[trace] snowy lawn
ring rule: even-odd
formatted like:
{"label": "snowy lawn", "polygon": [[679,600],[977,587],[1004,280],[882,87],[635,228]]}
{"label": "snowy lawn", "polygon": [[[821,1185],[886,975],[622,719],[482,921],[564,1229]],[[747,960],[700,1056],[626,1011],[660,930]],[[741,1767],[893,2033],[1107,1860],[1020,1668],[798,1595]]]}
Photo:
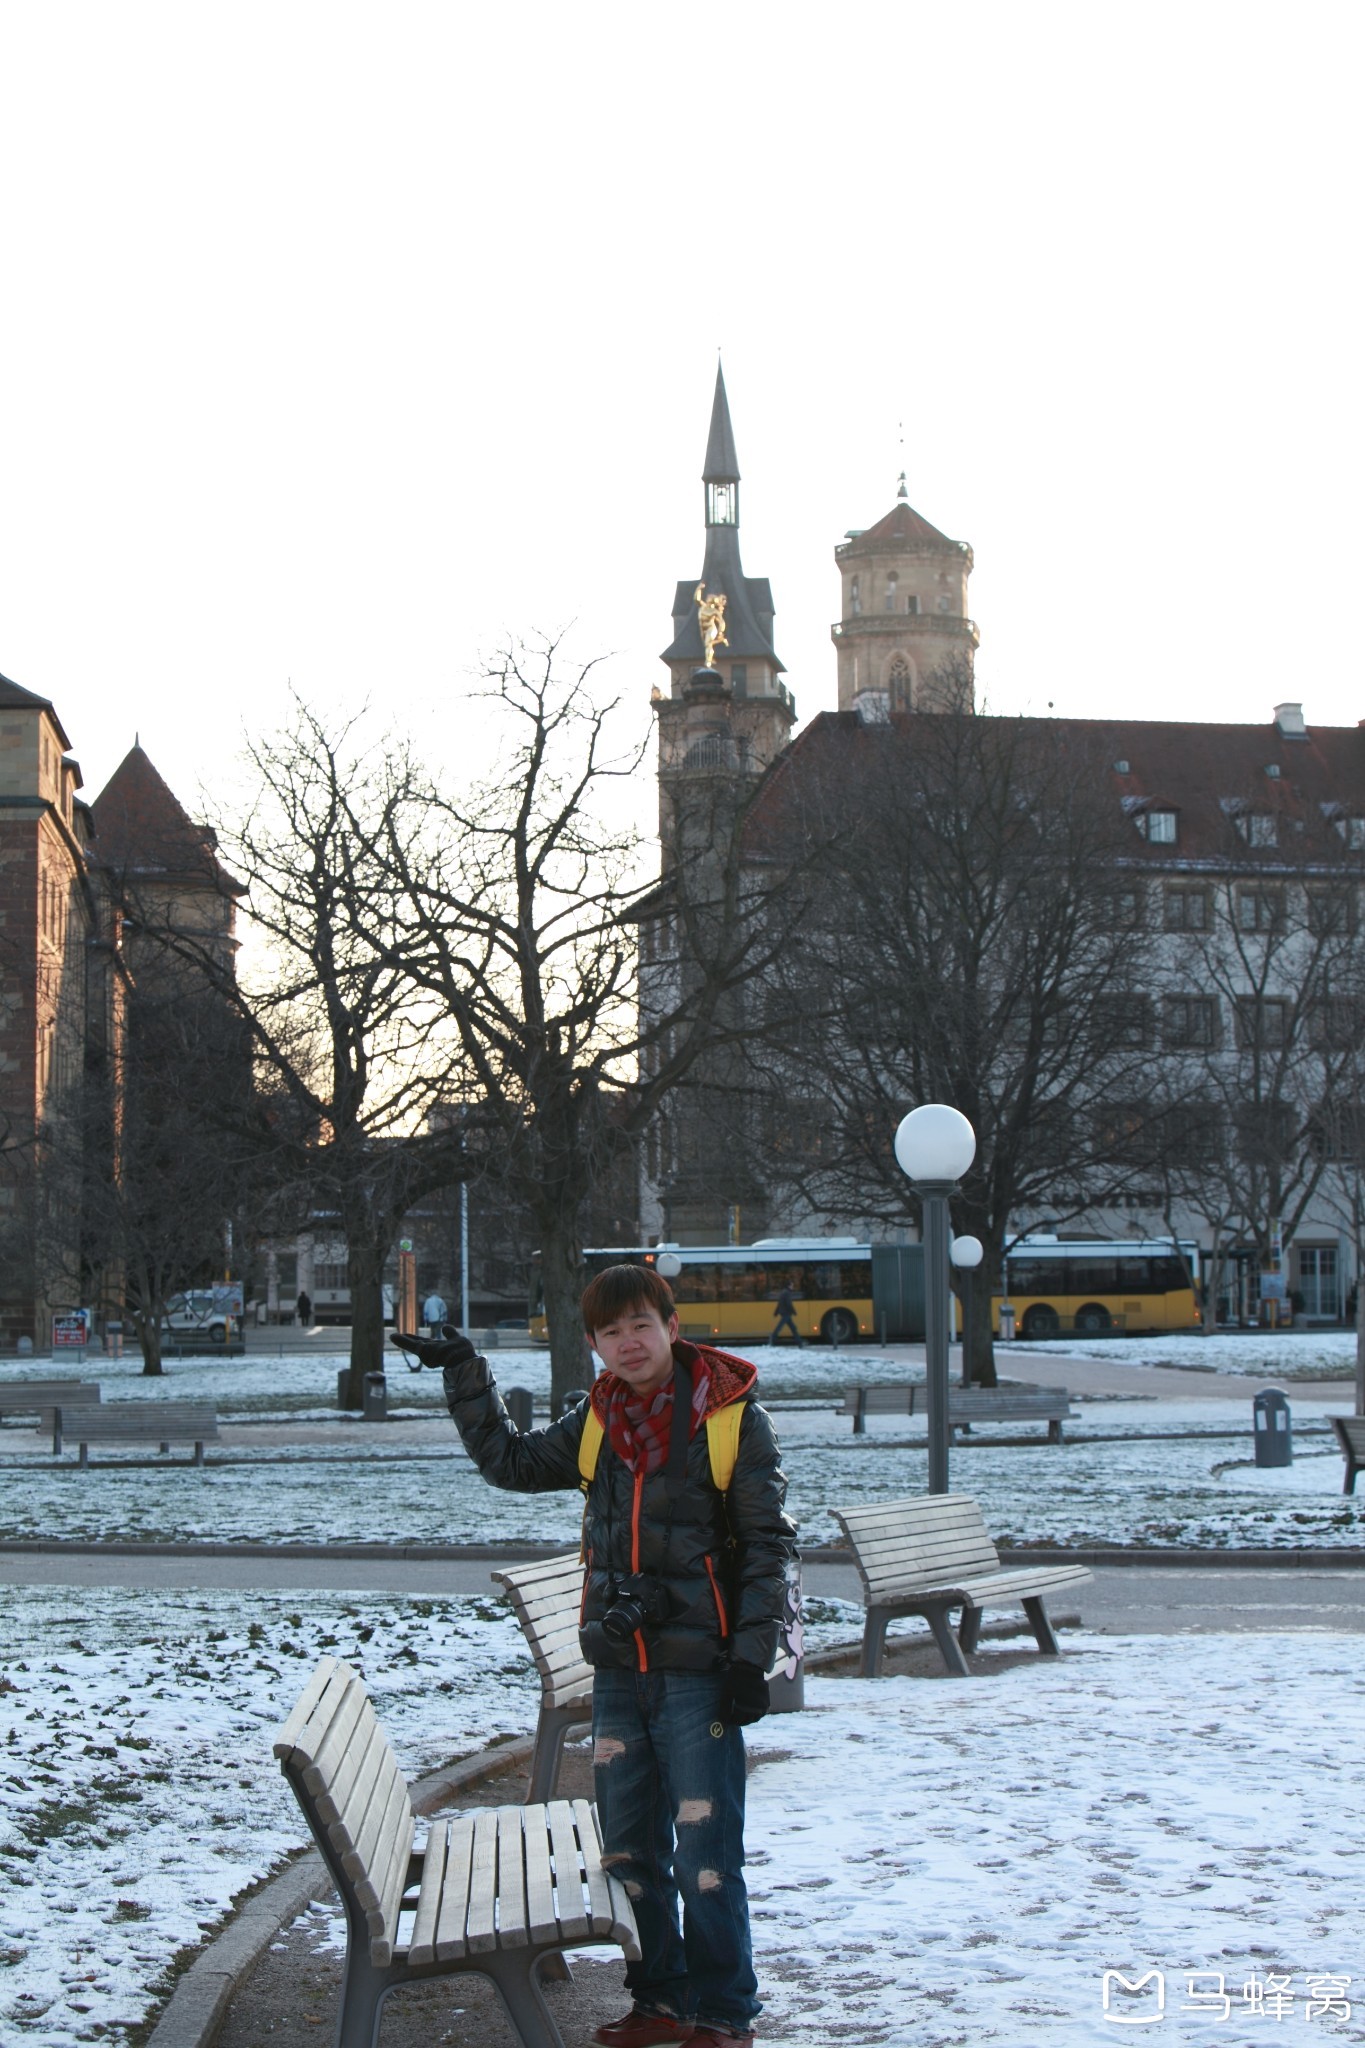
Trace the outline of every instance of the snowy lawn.
{"label": "snowy lawn", "polygon": [[[810,1681],[810,1711],[756,1728],[753,1747],[776,1755],[751,1781],[748,1836],[765,2048],[816,2042],[958,2048],[958,2044],[1101,2043],[1140,2023],[1171,2043],[1361,2040],[1365,2018],[1365,1967],[1359,1937],[1365,1857],[1352,1816],[1365,1811],[1365,1699],[1358,1636],[1071,1638],[1059,1664],[1028,1660],[966,1684],[908,1679]],[[1106,1969],[1133,1981],[1161,1972],[1136,1995],[1109,1985],[1116,2033],[1101,2012]]]}
{"label": "snowy lawn", "polygon": [[[365,1674],[384,1726],[411,1777],[535,1726],[540,1687],[519,1628],[491,1585],[488,1596],[433,1600],[320,1593],[212,1594],[8,1588],[0,1590],[0,1745],[0,2043],[27,2041],[50,2048],[119,2031],[137,2022],[166,1990],[171,1960],[219,1925],[232,1899],[307,1838],[302,1818],[269,1752],[272,1737],[322,1653],[342,1656]],[[812,1645],[858,1638],[862,1609],[835,1600],[812,1603],[807,1636]]]}
{"label": "snowy lawn", "polygon": [[1204,1337],[1192,1333],[1091,1341],[1062,1339],[1036,1344],[1019,1343],[995,1347],[1000,1371],[1025,1378],[1029,1354],[1097,1359],[1125,1366],[1157,1366],[1249,1376],[1270,1383],[1320,1378],[1350,1380],[1354,1372],[1356,1341],[1354,1330],[1327,1329],[1319,1331],[1217,1333]]}
{"label": "snowy lawn", "polygon": [[[383,1426],[355,1424],[340,1447],[273,1447],[196,1470],[181,1458],[160,1467],[97,1451],[89,1471],[33,1451],[0,1458],[0,1536],[96,1539],[429,1543],[540,1541],[568,1545],[578,1538],[582,1503],[576,1491],[534,1496],[498,1492],[479,1479],[448,1420],[435,1419],[417,1443],[388,1438]],[[1128,1435],[1120,1442],[1010,1445],[981,1440],[952,1452],[952,1485],[979,1498],[991,1533],[1010,1542],[1238,1546],[1354,1545],[1365,1541],[1365,1494],[1341,1496],[1342,1462],[1331,1437],[1299,1437],[1295,1464],[1280,1471],[1257,1472],[1252,1464],[1250,1389],[1246,1403],[1109,1399],[1084,1406],[1077,1428]],[[792,1507],[807,1544],[834,1540],[828,1507],[924,1491],[927,1453],[908,1446],[906,1418],[871,1417],[865,1436],[855,1439],[848,1419],[815,1407],[777,1412]],[[1245,1431],[1240,1438],[1142,1440],[1136,1433],[1161,1429]],[[1298,1429],[1342,1405],[1293,1401]]]}
{"label": "snowy lawn", "polygon": [[[1163,1971],[1171,2040],[1262,2039],[1254,1986],[1295,2001],[1275,2039],[1360,2038],[1338,2012],[1305,2017],[1311,1981],[1352,1973],[1365,1992],[1358,1940],[1361,1852],[1346,1818],[1365,1804],[1359,1638],[1303,1635],[1118,1639],[1072,1636],[1059,1664],[989,1651],[990,1674],[963,1685],[936,1679],[808,1680],[809,1710],[749,1731],[763,1765],[750,1782],[749,1850],[766,2043],[908,2044],[1101,2042],[1102,1971]],[[405,1767],[414,1775],[505,1732],[529,1732],[538,1695],[518,1629],[495,1601],[106,1593],[88,1615],[68,1589],[12,1590],[2,1595],[8,1670],[0,1685],[0,1870],[0,2040],[49,2048],[122,2035],[166,1995],[168,1964],[220,1921],[230,1900],[302,1841],[303,1823],[268,1752],[271,1733],[324,1648],[362,1666]],[[1186,2011],[1192,1971],[1196,1992],[1224,1991],[1238,2026]]]}

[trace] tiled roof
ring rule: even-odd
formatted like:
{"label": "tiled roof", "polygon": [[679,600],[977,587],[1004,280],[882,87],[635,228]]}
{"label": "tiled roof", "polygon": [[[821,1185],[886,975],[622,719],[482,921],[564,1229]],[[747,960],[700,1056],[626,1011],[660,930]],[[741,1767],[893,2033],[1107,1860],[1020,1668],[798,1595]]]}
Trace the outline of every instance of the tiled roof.
{"label": "tiled roof", "polygon": [[962,545],[946,536],[905,502],[898,502],[891,511],[874,525],[858,534],[848,546],[847,553],[894,544],[960,553]]}
{"label": "tiled roof", "polygon": [[71,743],[62,726],[51,701],[25,689],[7,677],[0,675],[0,708],[31,710],[45,710],[51,714],[64,749],[69,750]]}
{"label": "tiled roof", "polygon": [[214,854],[214,836],[208,828],[194,824],[139,744],[134,745],[91,806],[96,838],[91,857],[98,865],[119,871],[197,876],[232,893],[240,893],[243,886],[226,873]]}
{"label": "tiled roof", "polygon": [[[1275,723],[1230,724],[1114,719],[1037,718],[1007,721],[1036,743],[1084,752],[1112,791],[1115,807],[1133,820],[1132,856],[1154,866],[1252,861],[1258,866],[1295,865],[1338,853],[1343,845],[1333,822],[1340,817],[1365,817],[1365,728],[1307,726],[1304,738],[1286,737]],[[854,711],[820,714],[773,765],[751,815],[750,846],[755,853],[779,846],[797,820],[805,789],[836,775],[835,787],[857,789],[864,760],[870,769],[876,748],[913,745],[915,730],[940,714],[921,712],[893,716],[887,724],[865,724]],[[1274,817],[1273,838],[1261,845],[1242,837],[1234,820],[1244,812]],[[1176,813],[1174,842],[1146,838],[1137,821],[1155,810]]]}

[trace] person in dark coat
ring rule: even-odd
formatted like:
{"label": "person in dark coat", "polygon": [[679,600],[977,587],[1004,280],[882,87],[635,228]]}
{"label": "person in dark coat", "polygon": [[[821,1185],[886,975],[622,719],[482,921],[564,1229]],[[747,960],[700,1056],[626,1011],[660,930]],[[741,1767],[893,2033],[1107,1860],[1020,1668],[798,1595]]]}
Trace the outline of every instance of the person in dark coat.
{"label": "person in dark coat", "polygon": [[[794,1526],[784,1511],[786,1483],[770,1418],[753,1398],[757,1372],[748,1360],[681,1340],[671,1290],[653,1269],[622,1264],[596,1275],[582,1298],[584,1325],[605,1367],[588,1396],[545,1430],[516,1432],[486,1362],[464,1338],[393,1337],[397,1345],[443,1371],[446,1399],[468,1452],[488,1482],[522,1492],[585,1488],[581,1649],[595,1669],[593,1717],[595,1786],[606,1864],[622,1878],[635,1911],[643,1957],[625,1967],[632,2012],[596,2031],[601,2048],[644,2048],[691,2039],[694,2048],[749,2048],[758,2003],[743,1873],[744,1725],[763,1716],[796,1545]],[[742,1403],[728,1488],[715,1484],[709,1420]]]}
{"label": "person in dark coat", "polygon": [[301,1289],[297,1298],[296,1309],[297,1322],[301,1327],[311,1327],[313,1313],[311,1300],[307,1292]]}
{"label": "person in dark coat", "polygon": [[778,1342],[784,1327],[790,1330],[791,1340],[799,1345],[800,1340],[795,1318],[795,1299],[790,1285],[784,1285],[777,1296],[774,1309],[775,1317],[774,1327],[769,1340],[770,1345]]}

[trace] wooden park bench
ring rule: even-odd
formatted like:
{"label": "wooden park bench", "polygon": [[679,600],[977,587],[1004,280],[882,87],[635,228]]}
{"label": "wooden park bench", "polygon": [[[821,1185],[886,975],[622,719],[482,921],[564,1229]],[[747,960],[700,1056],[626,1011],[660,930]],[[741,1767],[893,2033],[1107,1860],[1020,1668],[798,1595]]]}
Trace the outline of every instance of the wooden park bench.
{"label": "wooden park bench", "polygon": [[[860,1675],[871,1678],[880,1675],[887,1625],[893,1619],[914,1615],[926,1618],[949,1672],[970,1676],[967,1655],[976,1647],[984,1607],[1021,1603],[1041,1653],[1059,1655],[1059,1646],[1044,1608],[1045,1595],[1091,1579],[1088,1568],[1072,1565],[1003,1569],[976,1502],[965,1495],[944,1494],[911,1497],[833,1513],[851,1546],[864,1589],[866,1612]],[[952,1608],[961,1608],[960,1627],[955,1637],[949,1619]]]}
{"label": "wooden park bench", "polygon": [[1365,1416],[1344,1416],[1332,1415],[1329,1419],[1336,1434],[1346,1462],[1342,1488],[1344,1494],[1354,1494],[1356,1473],[1365,1467]]}
{"label": "wooden park bench", "polygon": [[41,1428],[53,1430],[53,1450],[58,1453],[62,1449],[56,1411],[63,1407],[69,1409],[101,1403],[101,1388],[99,1384],[69,1379],[35,1380],[0,1384],[0,1417],[11,1415],[36,1417]]}
{"label": "wooden park bench", "polygon": [[528,1800],[539,1803],[552,1797],[565,1742],[571,1732],[591,1726],[593,1669],[583,1658],[578,1641],[584,1567],[577,1551],[490,1573],[508,1594],[541,1677],[542,1695],[530,1772]]}
{"label": "wooden park bench", "polygon": [[415,1824],[410,1789],[375,1715],[363,1682],[350,1665],[324,1657],[273,1745],[346,1909],[347,1953],[335,2048],[377,2048],[383,2000],[398,1984],[472,1970],[492,1979],[522,2048],[565,2048],[537,1980],[541,1960],[571,1945],[615,1944],[633,1961],[641,1958],[634,1916],[621,1880],[603,1869],[595,1815],[587,1800],[480,1809],[434,1820],[422,1849],[414,1848]]}
{"label": "wooden park bench", "polygon": [[211,1403],[152,1399],[86,1406],[60,1406],[53,1410],[53,1449],[59,1452],[68,1438],[79,1446],[79,1465],[88,1466],[90,1445],[157,1443],[161,1452],[168,1452],[173,1442],[194,1442],[194,1465],[204,1464],[204,1443],[219,1441],[216,1409]]}
{"label": "wooden park bench", "polygon": [[[955,1440],[975,1423],[987,1421],[1046,1422],[1048,1442],[1062,1443],[1064,1420],[1077,1419],[1069,1393],[1063,1389],[1005,1389],[953,1387],[949,1393],[949,1431]],[[853,1416],[853,1434],[864,1434],[867,1414],[901,1414],[920,1417],[927,1415],[927,1390],[922,1382],[905,1385],[855,1386],[847,1388],[841,1413]]]}

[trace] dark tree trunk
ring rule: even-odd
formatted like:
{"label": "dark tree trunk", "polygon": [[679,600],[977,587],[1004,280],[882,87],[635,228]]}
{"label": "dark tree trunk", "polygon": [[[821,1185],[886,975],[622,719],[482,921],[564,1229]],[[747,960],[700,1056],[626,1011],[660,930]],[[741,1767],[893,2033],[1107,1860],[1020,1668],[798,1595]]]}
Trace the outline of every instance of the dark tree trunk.
{"label": "dark tree trunk", "polygon": [[551,1359],[551,1414],[554,1419],[562,1412],[568,1392],[591,1385],[593,1373],[590,1350],[582,1326],[579,1304],[583,1278],[580,1246],[576,1229],[557,1216],[542,1216],[540,1234],[542,1274]]}
{"label": "dark tree trunk", "polygon": [[136,1320],[138,1339],[143,1359],[142,1376],[163,1376],[164,1370],[162,1359],[162,1333],[159,1317],[138,1316]]}
{"label": "dark tree trunk", "polygon": [[363,1407],[363,1379],[367,1372],[383,1370],[385,1359],[385,1336],[382,1289],[384,1264],[387,1253],[387,1234],[376,1243],[373,1224],[368,1222],[348,1236],[348,1281],[351,1299],[351,1346],[342,1407],[358,1411]]}
{"label": "dark tree trunk", "polygon": [[998,1385],[995,1363],[991,1322],[993,1286],[988,1266],[984,1260],[982,1264],[963,1273],[962,1284],[965,1290],[964,1305],[967,1309],[966,1332],[968,1343],[968,1385],[990,1387]]}

